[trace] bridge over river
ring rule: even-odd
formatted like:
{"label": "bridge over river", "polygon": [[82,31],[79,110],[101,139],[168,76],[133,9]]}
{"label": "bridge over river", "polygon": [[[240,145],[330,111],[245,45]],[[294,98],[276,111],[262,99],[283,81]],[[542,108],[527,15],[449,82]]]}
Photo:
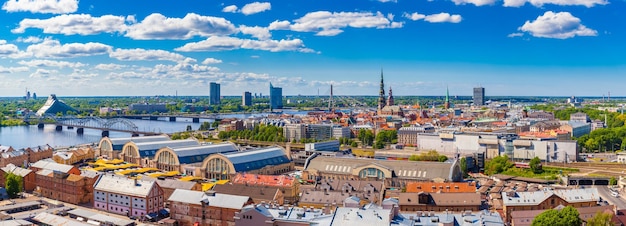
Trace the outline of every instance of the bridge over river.
{"label": "bridge over river", "polygon": [[152,132],[140,131],[137,125],[136,125],[130,120],[123,118],[103,118],[91,116],[86,117],[66,116],[44,115],[42,116],[28,115],[24,117],[24,121],[28,123],[35,122],[37,123],[39,128],[43,128],[45,124],[56,124],[56,131],[62,131],[64,126],[68,129],[72,129],[76,128],[77,134],[83,134],[85,128],[89,129],[102,130],[102,137],[109,136],[110,131],[131,133],[133,137],[141,134],[146,135],[154,135],[159,133]]}

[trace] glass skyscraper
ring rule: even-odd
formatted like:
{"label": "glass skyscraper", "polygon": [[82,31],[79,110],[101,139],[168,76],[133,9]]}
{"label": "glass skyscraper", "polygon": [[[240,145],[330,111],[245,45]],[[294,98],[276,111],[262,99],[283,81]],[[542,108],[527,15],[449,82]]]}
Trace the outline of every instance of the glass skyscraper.
{"label": "glass skyscraper", "polygon": [[282,109],[283,106],[282,101],[282,88],[280,87],[274,87],[270,82],[270,108],[273,109]]}

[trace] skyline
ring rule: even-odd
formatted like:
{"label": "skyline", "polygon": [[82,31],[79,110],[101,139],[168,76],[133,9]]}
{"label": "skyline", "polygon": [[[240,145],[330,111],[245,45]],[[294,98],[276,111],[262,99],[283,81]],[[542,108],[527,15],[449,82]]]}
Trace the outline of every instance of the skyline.
{"label": "skyline", "polygon": [[138,96],[171,95],[177,90],[179,96],[209,96],[209,82],[221,83],[223,96],[239,96],[245,91],[256,93],[269,93],[269,83],[282,88],[285,96],[299,95],[328,95],[330,84],[334,85],[334,94],[374,96],[378,93],[380,70],[384,70],[386,92],[392,87],[395,96],[444,96],[448,86],[451,96],[471,96],[473,87],[484,86],[486,96],[573,96],[626,96],[619,84],[626,82],[623,55],[626,50],[626,25],[617,22],[624,20],[625,1],[591,0],[440,0],[436,1],[364,0],[337,3],[328,1],[261,1],[207,2],[196,0],[182,2],[166,1],[156,2],[140,0],[131,2],[82,0],[10,0],[3,1],[0,13],[3,27],[0,31],[0,96],[22,96],[26,87],[43,98],[52,93],[62,96]]}

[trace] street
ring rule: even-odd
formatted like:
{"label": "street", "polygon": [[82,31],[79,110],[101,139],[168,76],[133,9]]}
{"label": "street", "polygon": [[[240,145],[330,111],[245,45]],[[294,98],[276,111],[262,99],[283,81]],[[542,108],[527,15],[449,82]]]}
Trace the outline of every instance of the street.
{"label": "street", "polygon": [[624,200],[621,196],[617,197],[612,196],[611,193],[610,189],[606,186],[595,186],[593,187],[597,188],[598,192],[602,199],[607,201],[610,204],[614,205],[619,209],[625,209],[626,207],[626,200]]}

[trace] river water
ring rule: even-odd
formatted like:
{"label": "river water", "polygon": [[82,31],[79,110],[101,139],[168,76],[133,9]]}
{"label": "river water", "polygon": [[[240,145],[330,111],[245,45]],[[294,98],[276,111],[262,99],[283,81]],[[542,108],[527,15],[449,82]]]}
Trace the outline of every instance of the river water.
{"label": "river water", "polygon": [[[68,129],[64,126],[62,131],[55,131],[55,125],[50,124],[41,129],[35,125],[27,126],[0,127],[0,145],[5,146],[11,146],[16,149],[41,145],[49,145],[53,147],[60,147],[91,143],[97,143],[101,138],[102,130],[84,129],[84,134],[77,134],[76,129]],[[169,122],[167,118],[160,118],[156,121],[150,120],[129,120],[138,126],[139,131],[163,133],[171,133],[185,131],[188,125],[192,125],[192,129],[197,130],[203,122],[207,121],[212,122],[213,120],[200,119],[200,123],[193,123],[191,118],[177,118],[177,122]],[[222,116],[225,118],[246,118],[263,116],[267,114],[231,114]],[[131,137],[130,133],[115,132],[111,131],[109,137],[115,138],[118,137]],[[306,112],[291,112],[294,114],[306,114]]]}

